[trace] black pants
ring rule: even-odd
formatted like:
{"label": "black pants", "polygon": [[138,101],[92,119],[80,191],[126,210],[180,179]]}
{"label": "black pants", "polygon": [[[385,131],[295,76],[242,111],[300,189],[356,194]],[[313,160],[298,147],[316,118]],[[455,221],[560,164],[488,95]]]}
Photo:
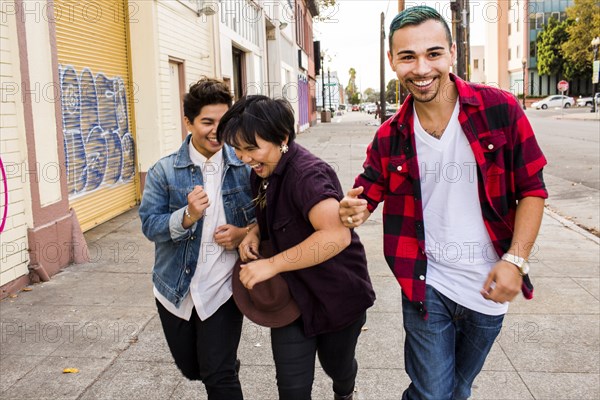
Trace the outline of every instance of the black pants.
{"label": "black pants", "polygon": [[279,396],[280,400],[310,400],[314,378],[315,360],[315,354],[318,354],[319,360],[324,370],[333,381],[333,391],[341,397],[353,393],[358,368],[355,353],[358,337],[366,320],[366,313],[349,326],[339,331],[323,334],[308,338],[304,335],[303,324],[300,318],[290,325],[280,328],[271,329],[271,337],[273,354],[275,362]]}
{"label": "black pants", "polygon": [[191,380],[201,380],[205,386],[209,400],[242,400],[243,396],[239,379],[236,369],[237,351],[241,335],[242,325],[242,315],[235,304],[232,297],[220,307],[215,314],[202,322],[194,309],[189,321],[177,317],[166,310],[157,299],[156,303],[167,342],[176,364],[182,372],[184,376]]}

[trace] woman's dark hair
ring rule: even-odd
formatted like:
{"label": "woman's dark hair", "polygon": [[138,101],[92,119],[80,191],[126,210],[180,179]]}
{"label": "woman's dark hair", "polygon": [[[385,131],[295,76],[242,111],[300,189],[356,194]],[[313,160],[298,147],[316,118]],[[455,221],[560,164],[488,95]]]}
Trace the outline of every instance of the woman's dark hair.
{"label": "woman's dark hair", "polygon": [[250,95],[240,99],[224,114],[220,121],[217,131],[217,139],[239,149],[241,142],[257,146],[255,135],[266,141],[279,145],[288,137],[288,143],[292,143],[295,138],[294,112],[288,101],[284,99],[274,99],[261,95]]}
{"label": "woman's dark hair", "polygon": [[230,108],[232,104],[232,98],[229,89],[225,83],[220,80],[204,77],[192,85],[190,85],[189,92],[184,95],[183,102],[183,106],[184,116],[193,124],[194,119],[200,114],[201,110],[204,106],[218,104],[225,104]]}

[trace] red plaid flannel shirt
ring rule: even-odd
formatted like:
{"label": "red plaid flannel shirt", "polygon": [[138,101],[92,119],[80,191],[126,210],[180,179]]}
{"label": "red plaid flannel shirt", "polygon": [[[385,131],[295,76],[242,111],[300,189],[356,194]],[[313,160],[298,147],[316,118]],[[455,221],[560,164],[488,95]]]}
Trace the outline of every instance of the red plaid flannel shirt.
{"label": "red plaid flannel shirt", "polygon": [[[474,154],[477,165],[478,185],[482,216],[496,252],[500,257],[509,249],[513,234],[517,201],[525,197],[535,197],[548,198],[541,171],[547,162],[535,138],[533,131],[516,98],[510,93],[486,86],[468,83],[451,74],[451,78],[457,86],[460,108],[459,121]],[[420,180],[413,127],[413,102],[410,95],[399,111],[379,128],[374,139],[367,149],[367,158],[363,165],[364,171],[355,180],[355,187],[364,186],[362,197],[367,200],[369,212],[373,212],[379,203],[383,201],[384,254],[388,264],[409,300],[414,304],[423,316],[428,316],[424,306],[427,265]],[[524,296],[529,299],[533,296],[533,286],[526,275],[522,289]],[[461,210],[466,213],[473,210]]]}

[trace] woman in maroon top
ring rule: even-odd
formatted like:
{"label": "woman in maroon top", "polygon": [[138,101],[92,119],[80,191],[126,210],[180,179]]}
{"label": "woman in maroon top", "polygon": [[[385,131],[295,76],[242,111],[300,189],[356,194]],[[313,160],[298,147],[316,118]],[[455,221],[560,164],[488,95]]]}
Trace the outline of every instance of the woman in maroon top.
{"label": "woman in maroon top", "polygon": [[[248,289],[279,274],[284,278],[302,314],[295,322],[283,327],[271,329],[272,349],[276,367],[277,381],[280,399],[291,400],[305,400],[311,398],[316,353],[324,370],[333,379],[333,389],[336,399],[352,399],[357,369],[355,350],[358,337],[366,319],[366,309],[373,305],[375,297],[368,273],[364,249],[356,233],[343,226],[338,217],[339,201],[344,197],[337,175],[329,165],[295,142],[294,117],[292,109],[286,100],[269,98],[265,96],[249,96],[240,100],[222,117],[217,138],[233,146],[238,157],[252,168],[251,179],[258,223],[248,234],[239,247],[241,259],[249,263],[241,266],[240,281]],[[272,259],[256,259],[260,240],[270,240],[275,254]]]}

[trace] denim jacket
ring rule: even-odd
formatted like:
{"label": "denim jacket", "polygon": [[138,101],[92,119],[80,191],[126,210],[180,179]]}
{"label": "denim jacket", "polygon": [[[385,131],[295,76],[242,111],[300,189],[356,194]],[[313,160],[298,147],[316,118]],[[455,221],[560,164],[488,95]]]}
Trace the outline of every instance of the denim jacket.
{"label": "denim jacket", "polygon": [[[139,210],[144,235],[155,244],[155,263],[153,271],[153,283],[157,290],[167,299],[177,307],[189,292],[190,283],[195,271],[200,254],[203,223],[202,219],[186,230],[181,225],[188,195],[196,185],[203,185],[202,171],[190,160],[189,145],[191,136],[189,134],[178,151],[159,160],[147,173],[142,201]],[[238,159],[231,147],[224,145],[223,150],[224,171],[222,185],[222,198],[227,223],[243,228],[255,220],[254,209],[249,181],[250,168]]]}

